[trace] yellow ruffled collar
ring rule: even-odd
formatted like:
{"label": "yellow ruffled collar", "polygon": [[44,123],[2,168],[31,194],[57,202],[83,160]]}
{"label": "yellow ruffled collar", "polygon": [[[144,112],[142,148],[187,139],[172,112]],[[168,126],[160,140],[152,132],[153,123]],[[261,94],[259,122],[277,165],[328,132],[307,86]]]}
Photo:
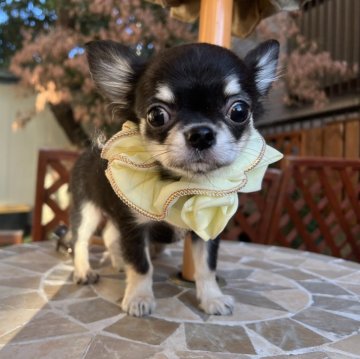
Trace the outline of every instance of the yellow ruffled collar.
{"label": "yellow ruffled collar", "polygon": [[235,161],[230,165],[214,171],[205,178],[189,180],[183,176],[179,181],[161,179],[158,170],[158,165],[146,148],[135,124],[129,121],[123,125],[122,130],[113,136],[104,146],[101,156],[109,162],[105,173],[113,189],[123,202],[142,215],[151,219],[159,221],[163,220],[181,228],[192,230],[205,240],[212,239],[221,233],[230,219],[236,211],[238,206],[238,199],[237,192],[251,192],[260,190],[263,177],[268,165],[282,158],[282,154],[267,145],[262,137],[256,130],[252,129],[247,143]]}

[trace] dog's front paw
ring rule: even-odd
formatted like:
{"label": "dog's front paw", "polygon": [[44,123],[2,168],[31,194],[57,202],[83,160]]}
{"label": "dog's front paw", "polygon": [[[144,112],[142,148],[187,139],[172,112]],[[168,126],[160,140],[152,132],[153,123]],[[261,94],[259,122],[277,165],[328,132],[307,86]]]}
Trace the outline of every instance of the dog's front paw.
{"label": "dog's front paw", "polygon": [[84,272],[80,272],[75,270],[73,276],[74,281],[76,284],[80,284],[84,285],[93,284],[99,281],[99,274],[96,272],[90,269],[86,271]]}
{"label": "dog's front paw", "polygon": [[153,295],[139,295],[132,298],[124,298],[121,305],[122,309],[130,315],[138,317],[149,315],[154,311],[155,307],[155,300]]}
{"label": "dog's front paw", "polygon": [[213,315],[230,315],[233,313],[234,305],[234,301],[233,297],[225,295],[222,295],[222,296],[211,298],[206,299],[201,301],[200,307],[208,314]]}

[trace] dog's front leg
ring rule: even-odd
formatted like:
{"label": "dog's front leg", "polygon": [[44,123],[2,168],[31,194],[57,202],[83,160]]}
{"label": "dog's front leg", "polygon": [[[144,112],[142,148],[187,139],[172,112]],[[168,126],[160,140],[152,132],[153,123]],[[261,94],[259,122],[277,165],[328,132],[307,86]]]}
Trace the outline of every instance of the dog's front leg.
{"label": "dog's front leg", "polygon": [[232,297],[223,294],[220,289],[216,280],[216,272],[217,256],[220,238],[213,239],[206,242],[200,238],[194,233],[192,233],[192,251],[195,269],[195,276],[197,296],[200,301],[200,306],[207,314],[222,315],[229,315],[233,313],[234,301]]}
{"label": "dog's front leg", "polygon": [[146,237],[146,230],[142,227],[127,233],[122,232],[122,242],[121,240],[123,257],[125,263],[126,281],[126,288],[123,300],[121,306],[124,311],[131,315],[139,317],[151,314],[155,308],[155,301],[152,286],[152,281],[153,267],[150,259],[148,243]]}

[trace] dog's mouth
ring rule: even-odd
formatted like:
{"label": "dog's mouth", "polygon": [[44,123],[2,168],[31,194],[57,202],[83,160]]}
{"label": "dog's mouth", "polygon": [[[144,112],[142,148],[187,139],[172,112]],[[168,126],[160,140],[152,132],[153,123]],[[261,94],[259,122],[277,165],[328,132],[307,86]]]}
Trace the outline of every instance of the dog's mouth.
{"label": "dog's mouth", "polygon": [[210,172],[219,168],[219,166],[213,165],[208,164],[201,161],[200,161],[182,166],[175,167],[175,169],[185,171],[190,175],[193,174],[199,175],[206,174]]}
{"label": "dog's mouth", "polygon": [[229,164],[229,162],[221,162],[215,157],[210,155],[206,155],[200,152],[201,153],[196,153],[181,161],[178,159],[171,162],[169,169],[184,176],[188,177],[205,175],[210,173],[220,168]]}

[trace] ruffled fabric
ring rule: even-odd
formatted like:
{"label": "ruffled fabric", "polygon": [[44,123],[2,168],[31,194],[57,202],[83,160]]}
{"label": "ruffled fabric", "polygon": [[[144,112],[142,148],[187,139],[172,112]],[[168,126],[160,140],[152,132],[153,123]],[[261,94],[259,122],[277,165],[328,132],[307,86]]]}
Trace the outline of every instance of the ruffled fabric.
{"label": "ruffled fabric", "polygon": [[238,157],[232,164],[214,171],[205,178],[189,180],[183,177],[176,181],[160,179],[158,166],[144,144],[135,124],[128,121],[123,126],[122,130],[113,136],[104,146],[101,156],[109,162],[105,173],[113,189],[120,199],[130,207],[142,215],[151,219],[161,221],[163,220],[173,225],[193,231],[204,240],[213,239],[222,232],[228,222],[238,208],[238,199],[237,192],[251,192],[260,190],[263,177],[268,165],[281,159],[281,153],[267,145],[262,137],[256,130],[252,129],[248,140]]}

